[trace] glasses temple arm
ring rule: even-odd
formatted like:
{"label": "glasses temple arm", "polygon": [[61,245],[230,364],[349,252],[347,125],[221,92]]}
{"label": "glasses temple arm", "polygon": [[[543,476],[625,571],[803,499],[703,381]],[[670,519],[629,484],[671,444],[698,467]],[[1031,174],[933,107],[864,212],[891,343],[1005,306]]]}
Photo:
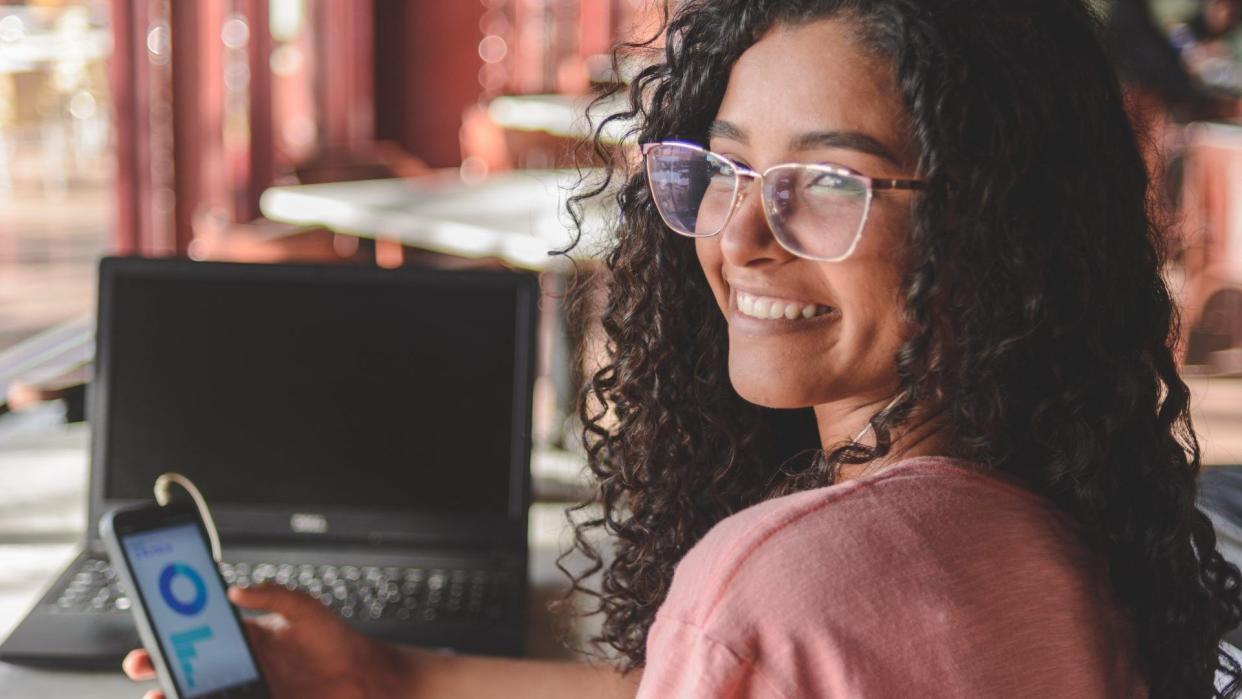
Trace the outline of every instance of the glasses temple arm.
{"label": "glasses temple arm", "polygon": [[919,190],[925,188],[925,182],[918,180],[886,179],[878,179],[872,178],[870,183],[871,189],[884,190]]}

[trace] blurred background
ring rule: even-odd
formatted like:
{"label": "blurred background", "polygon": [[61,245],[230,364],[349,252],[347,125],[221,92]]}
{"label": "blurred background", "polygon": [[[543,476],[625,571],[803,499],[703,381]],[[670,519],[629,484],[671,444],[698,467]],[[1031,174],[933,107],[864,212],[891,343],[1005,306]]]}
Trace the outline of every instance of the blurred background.
{"label": "blurred background", "polygon": [[274,186],[414,175],[433,169],[458,167],[473,177],[511,168],[542,168],[567,164],[567,146],[580,136],[579,106],[594,87],[614,80],[607,53],[613,42],[650,31],[659,17],[646,0],[465,0],[454,2],[403,0],[217,0],[186,3],[144,0],[0,1],[0,278],[0,350],[91,308],[93,260],[102,253],[193,256],[201,259],[250,257],[337,259],[375,251],[348,249],[355,243],[282,226],[265,217],[259,205],[262,192]]}
{"label": "blurred background", "polygon": [[[84,526],[85,432],[81,387],[89,375],[96,261],[105,254],[176,255],[206,260],[301,261],[380,265],[496,265],[548,271],[546,251],[567,239],[556,187],[542,186],[544,210],[530,212],[531,183],[560,183],[587,128],[582,112],[595,91],[626,81],[631,65],[616,73],[608,55],[614,43],[650,36],[662,17],[657,2],[637,0],[0,0],[0,560],[17,562],[0,569],[0,638],[67,553]],[[1242,0],[1098,0],[1107,36],[1156,184],[1154,205],[1168,218],[1169,277],[1183,311],[1181,354],[1208,465],[1242,464]],[[545,324],[537,413],[536,498],[567,502],[580,492],[580,463],[565,427],[570,352],[554,309]]]}
{"label": "blurred background", "polygon": [[71,552],[84,530],[88,443],[83,384],[90,379],[97,260],[103,255],[184,256],[202,260],[355,264],[511,267],[546,272],[548,296],[541,332],[536,424],[536,506],[532,511],[532,544],[546,569],[563,543],[563,504],[581,495],[581,460],[567,447],[568,355],[559,301],[563,280],[546,253],[569,240],[560,213],[574,144],[587,134],[583,108],[596,90],[626,79],[614,74],[608,54],[613,43],[652,33],[660,10],[644,0],[0,0],[0,562],[0,639],[8,633]]}

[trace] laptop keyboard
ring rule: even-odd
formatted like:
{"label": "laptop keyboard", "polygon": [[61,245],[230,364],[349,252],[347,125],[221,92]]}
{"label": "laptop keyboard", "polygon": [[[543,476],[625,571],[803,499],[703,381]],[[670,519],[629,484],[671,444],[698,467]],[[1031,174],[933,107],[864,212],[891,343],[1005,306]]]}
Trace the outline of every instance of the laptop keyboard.
{"label": "laptop keyboard", "polygon": [[[486,570],[335,565],[283,564],[264,562],[223,562],[219,569],[226,582],[243,586],[268,582],[307,593],[344,618],[353,620],[434,621],[445,618],[498,620],[506,616],[505,606],[514,583],[510,574]],[[59,611],[102,612],[130,609],[131,602],[119,587],[119,579],[107,560],[86,556],[71,573],[70,581],[53,604]]]}

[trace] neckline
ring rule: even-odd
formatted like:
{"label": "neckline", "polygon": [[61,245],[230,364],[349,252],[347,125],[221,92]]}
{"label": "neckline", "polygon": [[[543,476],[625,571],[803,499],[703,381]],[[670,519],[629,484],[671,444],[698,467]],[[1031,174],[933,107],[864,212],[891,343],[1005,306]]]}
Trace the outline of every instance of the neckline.
{"label": "neckline", "polygon": [[908,470],[912,468],[942,466],[955,470],[976,473],[983,475],[989,475],[982,464],[958,457],[943,455],[919,455],[901,458],[869,473],[843,481],[833,483],[830,487],[844,487],[856,484],[871,483],[882,479],[895,472]]}
{"label": "neckline", "polygon": [[850,489],[854,486],[871,486],[913,470],[943,471],[952,473],[1003,491],[1010,492],[1043,504],[1050,504],[1046,497],[1034,490],[1012,475],[991,470],[978,462],[958,457],[935,455],[922,455],[904,458],[866,476],[835,485]]}

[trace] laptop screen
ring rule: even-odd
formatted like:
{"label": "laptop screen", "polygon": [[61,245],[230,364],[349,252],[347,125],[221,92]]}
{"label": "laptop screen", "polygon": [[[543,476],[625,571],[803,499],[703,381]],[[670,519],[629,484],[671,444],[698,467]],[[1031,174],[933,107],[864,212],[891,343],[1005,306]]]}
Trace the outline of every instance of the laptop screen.
{"label": "laptop screen", "polygon": [[142,273],[143,265],[107,276],[107,312],[101,314],[101,339],[107,338],[105,373],[104,500],[149,499],[153,480],[170,469],[191,477],[213,506],[272,506],[494,517],[512,514],[515,434],[526,424],[514,417],[524,398],[521,342],[530,342],[516,277],[526,275],[355,270],[331,274],[323,267],[180,264],[185,273]]}

